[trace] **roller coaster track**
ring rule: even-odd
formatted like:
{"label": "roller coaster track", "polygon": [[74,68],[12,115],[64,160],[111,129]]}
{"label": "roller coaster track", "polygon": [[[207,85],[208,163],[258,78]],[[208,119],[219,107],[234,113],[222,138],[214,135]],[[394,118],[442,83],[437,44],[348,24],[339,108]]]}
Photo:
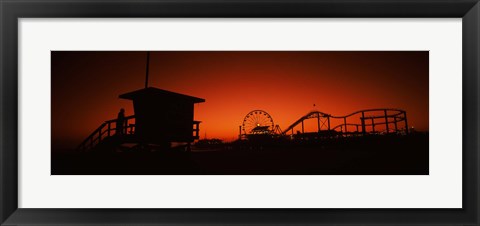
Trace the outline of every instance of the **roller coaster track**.
{"label": "roller coaster track", "polygon": [[[318,132],[324,131],[337,132],[343,134],[355,133],[359,134],[380,133],[378,132],[391,133],[397,133],[403,131],[408,134],[408,127],[406,111],[400,109],[390,108],[379,108],[375,109],[369,109],[361,110],[342,116],[333,116],[330,114],[318,111],[311,111],[293,123],[282,132],[282,135],[286,135],[289,131],[293,136],[294,132],[293,129],[300,124],[302,125],[302,133],[304,133],[304,121],[308,119],[317,118],[317,122]],[[331,127],[331,119],[336,120],[341,120],[341,122]],[[386,128],[382,131],[375,130],[375,126],[379,126],[381,125]],[[353,131],[347,129],[353,127]],[[358,118],[354,117],[358,115]],[[399,122],[404,122],[400,124]]]}

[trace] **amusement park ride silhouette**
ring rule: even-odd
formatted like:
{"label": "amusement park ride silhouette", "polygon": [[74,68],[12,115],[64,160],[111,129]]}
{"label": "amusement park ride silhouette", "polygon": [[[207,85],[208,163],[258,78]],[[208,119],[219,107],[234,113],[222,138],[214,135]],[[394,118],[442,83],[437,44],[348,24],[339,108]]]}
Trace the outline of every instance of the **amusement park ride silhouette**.
{"label": "amusement park ride silhouette", "polygon": [[[190,150],[190,144],[199,138],[199,129],[200,121],[194,121],[194,104],[205,102],[202,98],[194,97],[148,86],[150,52],[147,53],[145,88],[119,95],[122,99],[132,100],[134,109],[134,115],[119,118],[105,121],[80,144],[77,149],[81,151],[85,151],[97,149],[102,150],[113,150],[127,143],[137,145],[133,147],[143,147],[156,146],[164,149],[171,147],[172,142],[184,143],[186,150]],[[253,110],[245,116],[242,124],[239,128],[239,140],[258,140],[282,137],[292,139],[314,139],[374,135],[399,134],[404,135],[409,133],[408,128],[406,111],[399,109],[370,109],[357,111],[344,116],[335,116],[318,111],[309,112],[282,131],[279,125],[275,125],[272,117],[264,110]],[[306,132],[304,122],[311,119],[316,119],[317,128],[316,132]],[[295,132],[296,127],[300,129]]]}
{"label": "amusement park ride silhouette", "polygon": [[[302,117],[290,125],[283,132],[278,125],[275,125],[272,117],[266,111],[260,110],[253,110],[246,115],[239,130],[239,139],[247,139],[263,135],[276,136],[286,136],[297,139],[314,138],[312,139],[325,138],[372,135],[395,134],[409,134],[406,111],[399,109],[381,108],[383,109],[369,109],[357,111],[344,116],[336,116],[318,111],[312,111]],[[305,132],[305,121],[311,119],[316,119],[317,123],[317,131],[313,132]],[[297,130],[295,135],[294,129],[298,126],[301,126],[301,130]],[[331,126],[334,120],[335,125]]]}

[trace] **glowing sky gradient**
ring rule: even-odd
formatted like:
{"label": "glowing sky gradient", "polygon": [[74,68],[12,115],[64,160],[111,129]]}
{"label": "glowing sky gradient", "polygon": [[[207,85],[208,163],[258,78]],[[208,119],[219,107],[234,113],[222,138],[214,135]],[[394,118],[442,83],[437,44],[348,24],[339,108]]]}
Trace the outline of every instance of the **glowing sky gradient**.
{"label": "glowing sky gradient", "polygon": [[[200,127],[200,137],[217,138],[234,141],[238,136],[238,128],[246,114],[252,110],[259,109],[267,111],[273,118],[274,122],[284,129],[311,110],[317,110],[334,115],[344,115],[358,110],[372,108],[399,108],[407,111],[409,125],[421,131],[428,131],[429,51],[363,52],[293,51],[234,51],[220,52],[216,51],[172,52],[151,52],[150,65],[149,85],[154,87],[197,97],[204,98],[207,102],[195,105],[195,120],[203,121]],[[126,108],[126,115],[133,115],[133,107],[131,101],[119,99],[118,95],[143,88],[145,79],[146,52],[65,52],[53,51],[52,55],[52,144],[54,148],[73,148],[98,127],[103,121],[115,118],[120,108]],[[306,130],[312,130],[315,121],[312,125],[306,124]]]}

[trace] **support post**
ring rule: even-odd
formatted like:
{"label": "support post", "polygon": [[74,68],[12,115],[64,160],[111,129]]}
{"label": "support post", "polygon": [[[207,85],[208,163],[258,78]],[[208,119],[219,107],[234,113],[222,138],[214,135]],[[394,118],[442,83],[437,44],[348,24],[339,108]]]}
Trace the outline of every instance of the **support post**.
{"label": "support post", "polygon": [[409,134],[409,131],[407,119],[406,112],[402,112],[404,113],[404,117],[405,123],[406,134]]}
{"label": "support post", "polygon": [[366,135],[365,126],[365,120],[364,116],[365,118],[364,113],[363,111],[362,113],[361,123],[362,127],[362,134],[365,135]]}
{"label": "support post", "polygon": [[328,124],[328,130],[329,132],[331,128],[330,127],[330,115],[327,116]]}
{"label": "support post", "polygon": [[397,121],[397,117],[395,115],[394,120],[394,124],[396,134],[398,131]]}
{"label": "support post", "polygon": [[374,118],[373,117],[371,118],[372,124],[372,132],[375,133],[375,129]]}
{"label": "support post", "polygon": [[388,118],[387,114],[387,110],[385,109],[384,111],[385,117],[386,132],[388,135],[389,131]]}
{"label": "support post", "polygon": [[[200,127],[199,129],[200,123],[196,123],[196,138],[197,136],[199,140],[200,137],[199,136]],[[206,136],[205,134],[205,139],[207,139]]]}
{"label": "support post", "polygon": [[302,128],[302,135],[304,132],[304,123],[303,119],[301,124]]}
{"label": "support post", "polygon": [[317,124],[318,132],[320,132],[320,116],[318,112],[317,114]]}
{"label": "support post", "polygon": [[346,117],[344,117],[344,119],[345,131],[343,132],[347,133],[348,131],[347,130],[347,126]]}
{"label": "support post", "polygon": [[107,131],[107,135],[109,138],[111,134],[110,133],[111,127],[111,123],[109,122],[107,122],[108,126]]}

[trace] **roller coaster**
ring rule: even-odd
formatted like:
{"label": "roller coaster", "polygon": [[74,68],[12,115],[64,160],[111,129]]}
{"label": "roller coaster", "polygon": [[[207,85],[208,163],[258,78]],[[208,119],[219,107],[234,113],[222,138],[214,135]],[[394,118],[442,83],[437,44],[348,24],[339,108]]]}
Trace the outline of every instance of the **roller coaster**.
{"label": "roller coaster", "polygon": [[[342,116],[336,116],[318,111],[312,111],[303,116],[282,131],[279,126],[274,124],[273,119],[268,113],[262,110],[255,110],[250,112],[246,115],[240,128],[239,139],[243,139],[263,135],[289,137],[295,139],[323,138],[342,137],[373,135],[383,135],[392,134],[405,135],[409,133],[407,115],[405,110],[390,108],[380,108],[378,109],[369,109],[361,110]],[[316,120],[316,131],[311,132],[307,132],[305,128],[306,121]]]}

